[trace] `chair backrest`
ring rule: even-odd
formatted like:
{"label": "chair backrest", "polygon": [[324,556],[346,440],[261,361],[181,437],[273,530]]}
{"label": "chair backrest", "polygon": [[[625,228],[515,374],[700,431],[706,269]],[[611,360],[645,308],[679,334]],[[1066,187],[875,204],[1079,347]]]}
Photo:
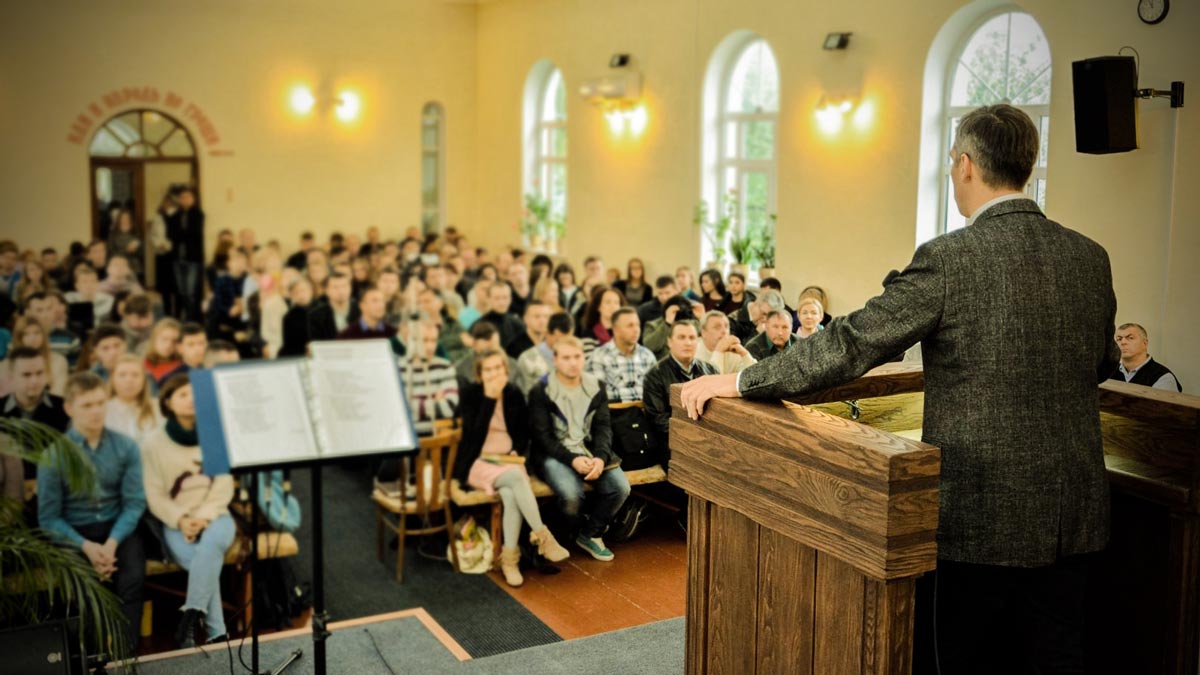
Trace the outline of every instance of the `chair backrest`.
{"label": "chair backrest", "polygon": [[[416,513],[427,514],[431,511],[442,509],[449,498],[449,484],[459,443],[462,435],[461,429],[450,429],[420,439],[420,445],[416,454],[406,460],[401,460],[401,485],[414,484],[416,489],[415,503]],[[403,490],[400,499],[405,502]]]}
{"label": "chair backrest", "polygon": [[626,402],[610,402],[608,406],[610,410],[621,410],[631,408],[635,408],[644,409],[644,403],[641,399],[636,401]]}

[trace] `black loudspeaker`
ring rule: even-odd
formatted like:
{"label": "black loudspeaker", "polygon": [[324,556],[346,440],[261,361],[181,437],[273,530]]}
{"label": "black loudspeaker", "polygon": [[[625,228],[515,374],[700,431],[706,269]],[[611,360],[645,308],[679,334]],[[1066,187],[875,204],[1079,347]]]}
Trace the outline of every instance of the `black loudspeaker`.
{"label": "black loudspeaker", "polygon": [[0,652],[3,656],[4,672],[25,675],[66,675],[83,672],[83,664],[76,652],[78,647],[70,633],[66,622],[53,622],[10,630],[0,631]]}
{"label": "black loudspeaker", "polygon": [[1122,56],[1105,56],[1073,62],[1074,113],[1077,151],[1082,153],[1105,154],[1131,151],[1137,149],[1137,72],[1135,58]]}

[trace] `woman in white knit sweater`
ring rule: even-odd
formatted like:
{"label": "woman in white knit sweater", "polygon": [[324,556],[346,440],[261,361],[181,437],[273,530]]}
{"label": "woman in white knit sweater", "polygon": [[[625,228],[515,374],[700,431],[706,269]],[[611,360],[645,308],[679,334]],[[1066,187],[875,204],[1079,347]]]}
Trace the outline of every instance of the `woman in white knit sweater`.
{"label": "woman in white knit sweater", "polygon": [[227,509],[235,492],[231,475],[206,476],[202,471],[191,385],[187,374],[180,374],[167,379],[160,392],[159,402],[166,424],[146,440],[141,449],[147,505],[151,513],[163,522],[165,542],[172,558],[189,572],[184,614],[176,634],[176,640],[180,647],[194,647],[196,627],[202,624],[207,627],[207,641],[212,642],[226,639],[219,580],[225,554],[236,534],[236,526]]}
{"label": "woman in white knit sweater", "polygon": [[163,426],[163,419],[156,404],[150,393],[150,382],[143,366],[142,358],[134,354],[123,354],[117,361],[109,378],[110,391],[111,395],[107,403],[105,427],[124,434],[135,440],[140,448]]}

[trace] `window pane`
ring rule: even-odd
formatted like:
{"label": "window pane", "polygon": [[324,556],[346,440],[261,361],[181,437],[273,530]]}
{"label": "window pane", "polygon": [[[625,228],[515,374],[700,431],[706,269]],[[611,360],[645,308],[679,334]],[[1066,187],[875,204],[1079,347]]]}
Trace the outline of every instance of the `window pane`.
{"label": "window pane", "polygon": [[98,156],[123,156],[125,151],[125,147],[105,126],[97,131],[94,137],[89,151],[91,155]]}
{"label": "window pane", "polygon": [[1037,166],[1042,167],[1047,166],[1048,144],[1048,136],[1049,116],[1039,116],[1039,140],[1040,146]]}
{"label": "window pane", "polygon": [[749,159],[772,159],[774,150],[774,138],[775,126],[773,121],[751,121],[744,124],[743,129],[744,135],[742,157]]}
{"label": "window pane", "polygon": [[[1003,14],[989,20],[972,35],[963,52],[955,76],[955,86],[951,90],[955,94],[965,93],[965,97],[952,97],[951,106],[974,106],[998,103],[1006,98],[1006,61],[1009,24],[1009,14]],[[959,82],[964,79],[968,80],[960,90]]]}
{"label": "window pane", "polygon": [[1014,104],[1049,104],[1050,78],[1049,69],[1051,61],[1047,40],[1041,28],[1033,17],[1024,13],[1012,13],[1009,35],[1009,49],[1007,57],[1008,96]]}
{"label": "window pane", "polygon": [[[953,152],[958,127],[961,121],[961,117],[953,117],[950,122],[948,139],[946,147],[952,152]],[[953,161],[949,151],[945,159],[947,165],[952,165]]]}
{"label": "window pane", "polygon": [[561,71],[556,69],[549,77],[541,107],[543,121],[566,119],[566,94],[562,79]]}
{"label": "window pane", "polygon": [[142,114],[142,122],[143,136],[146,142],[156,145],[162,142],[169,133],[175,128],[175,124],[170,120],[164,116],[153,111],[144,111]]}
{"label": "window pane", "polygon": [[436,149],[438,145],[438,129],[436,123],[425,122],[422,127],[422,142],[423,148],[427,150]]}
{"label": "window pane", "polygon": [[98,201],[106,203],[112,201],[112,171],[107,167],[97,167],[95,175],[95,188]]}
{"label": "window pane", "polygon": [[975,106],[1007,102],[1030,105],[1044,105],[1049,103],[1050,87],[1050,54],[1045,34],[1032,16],[1024,13],[1017,12],[1000,15],[989,20],[972,35],[962,53],[951,84],[951,106]]}
{"label": "window pane", "polygon": [[183,157],[189,157],[194,155],[194,149],[186,134],[182,130],[178,129],[167,137],[167,141],[160,146],[161,153],[166,156]]}
{"label": "window pane", "polygon": [[773,54],[765,41],[760,39],[752,43],[742,53],[735,65],[730,79],[726,109],[732,112],[777,112],[779,83],[777,66]]}
{"label": "window pane", "polygon": [[132,145],[127,149],[126,155],[130,157],[153,157],[157,154],[152,147],[140,142]]}
{"label": "window pane", "polygon": [[737,122],[728,122],[724,124],[723,139],[722,157],[728,159],[735,159],[738,155],[739,131],[739,126]]}
{"label": "window pane", "polygon": [[1035,200],[1040,208],[1044,211],[1045,210],[1046,190],[1046,179],[1037,179],[1035,183]]}
{"label": "window pane", "polygon": [[436,153],[425,153],[422,158],[422,202],[425,207],[438,206],[438,157]]}
{"label": "window pane", "polygon": [[547,195],[550,201],[551,213],[560,217],[565,217],[567,210],[567,168],[565,164],[556,162],[548,165],[549,182]]}
{"label": "window pane", "polygon": [[567,153],[567,133],[565,128],[557,127],[549,129],[549,136],[550,142],[549,146],[551,155],[557,157],[566,157]]}
{"label": "window pane", "polygon": [[743,177],[742,192],[742,223],[746,231],[760,231],[766,222],[769,202],[769,184],[768,175],[763,172],[744,172]]}

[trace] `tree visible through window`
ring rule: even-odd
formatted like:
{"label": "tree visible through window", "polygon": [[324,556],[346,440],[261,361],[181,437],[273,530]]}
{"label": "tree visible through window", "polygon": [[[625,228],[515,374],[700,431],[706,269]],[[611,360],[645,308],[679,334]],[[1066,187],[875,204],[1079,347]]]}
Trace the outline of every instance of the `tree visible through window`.
{"label": "tree visible through window", "polygon": [[978,107],[1002,102],[1017,106],[1029,114],[1039,129],[1041,150],[1026,192],[1045,209],[1047,152],[1051,79],[1051,55],[1045,34],[1032,16],[1022,12],[1009,12],[989,18],[972,33],[964,43],[958,59],[953,62],[947,92],[948,97],[944,152],[946,158],[942,182],[942,233],[962,228],[965,223],[954,202],[950,173],[949,154],[961,116]]}

